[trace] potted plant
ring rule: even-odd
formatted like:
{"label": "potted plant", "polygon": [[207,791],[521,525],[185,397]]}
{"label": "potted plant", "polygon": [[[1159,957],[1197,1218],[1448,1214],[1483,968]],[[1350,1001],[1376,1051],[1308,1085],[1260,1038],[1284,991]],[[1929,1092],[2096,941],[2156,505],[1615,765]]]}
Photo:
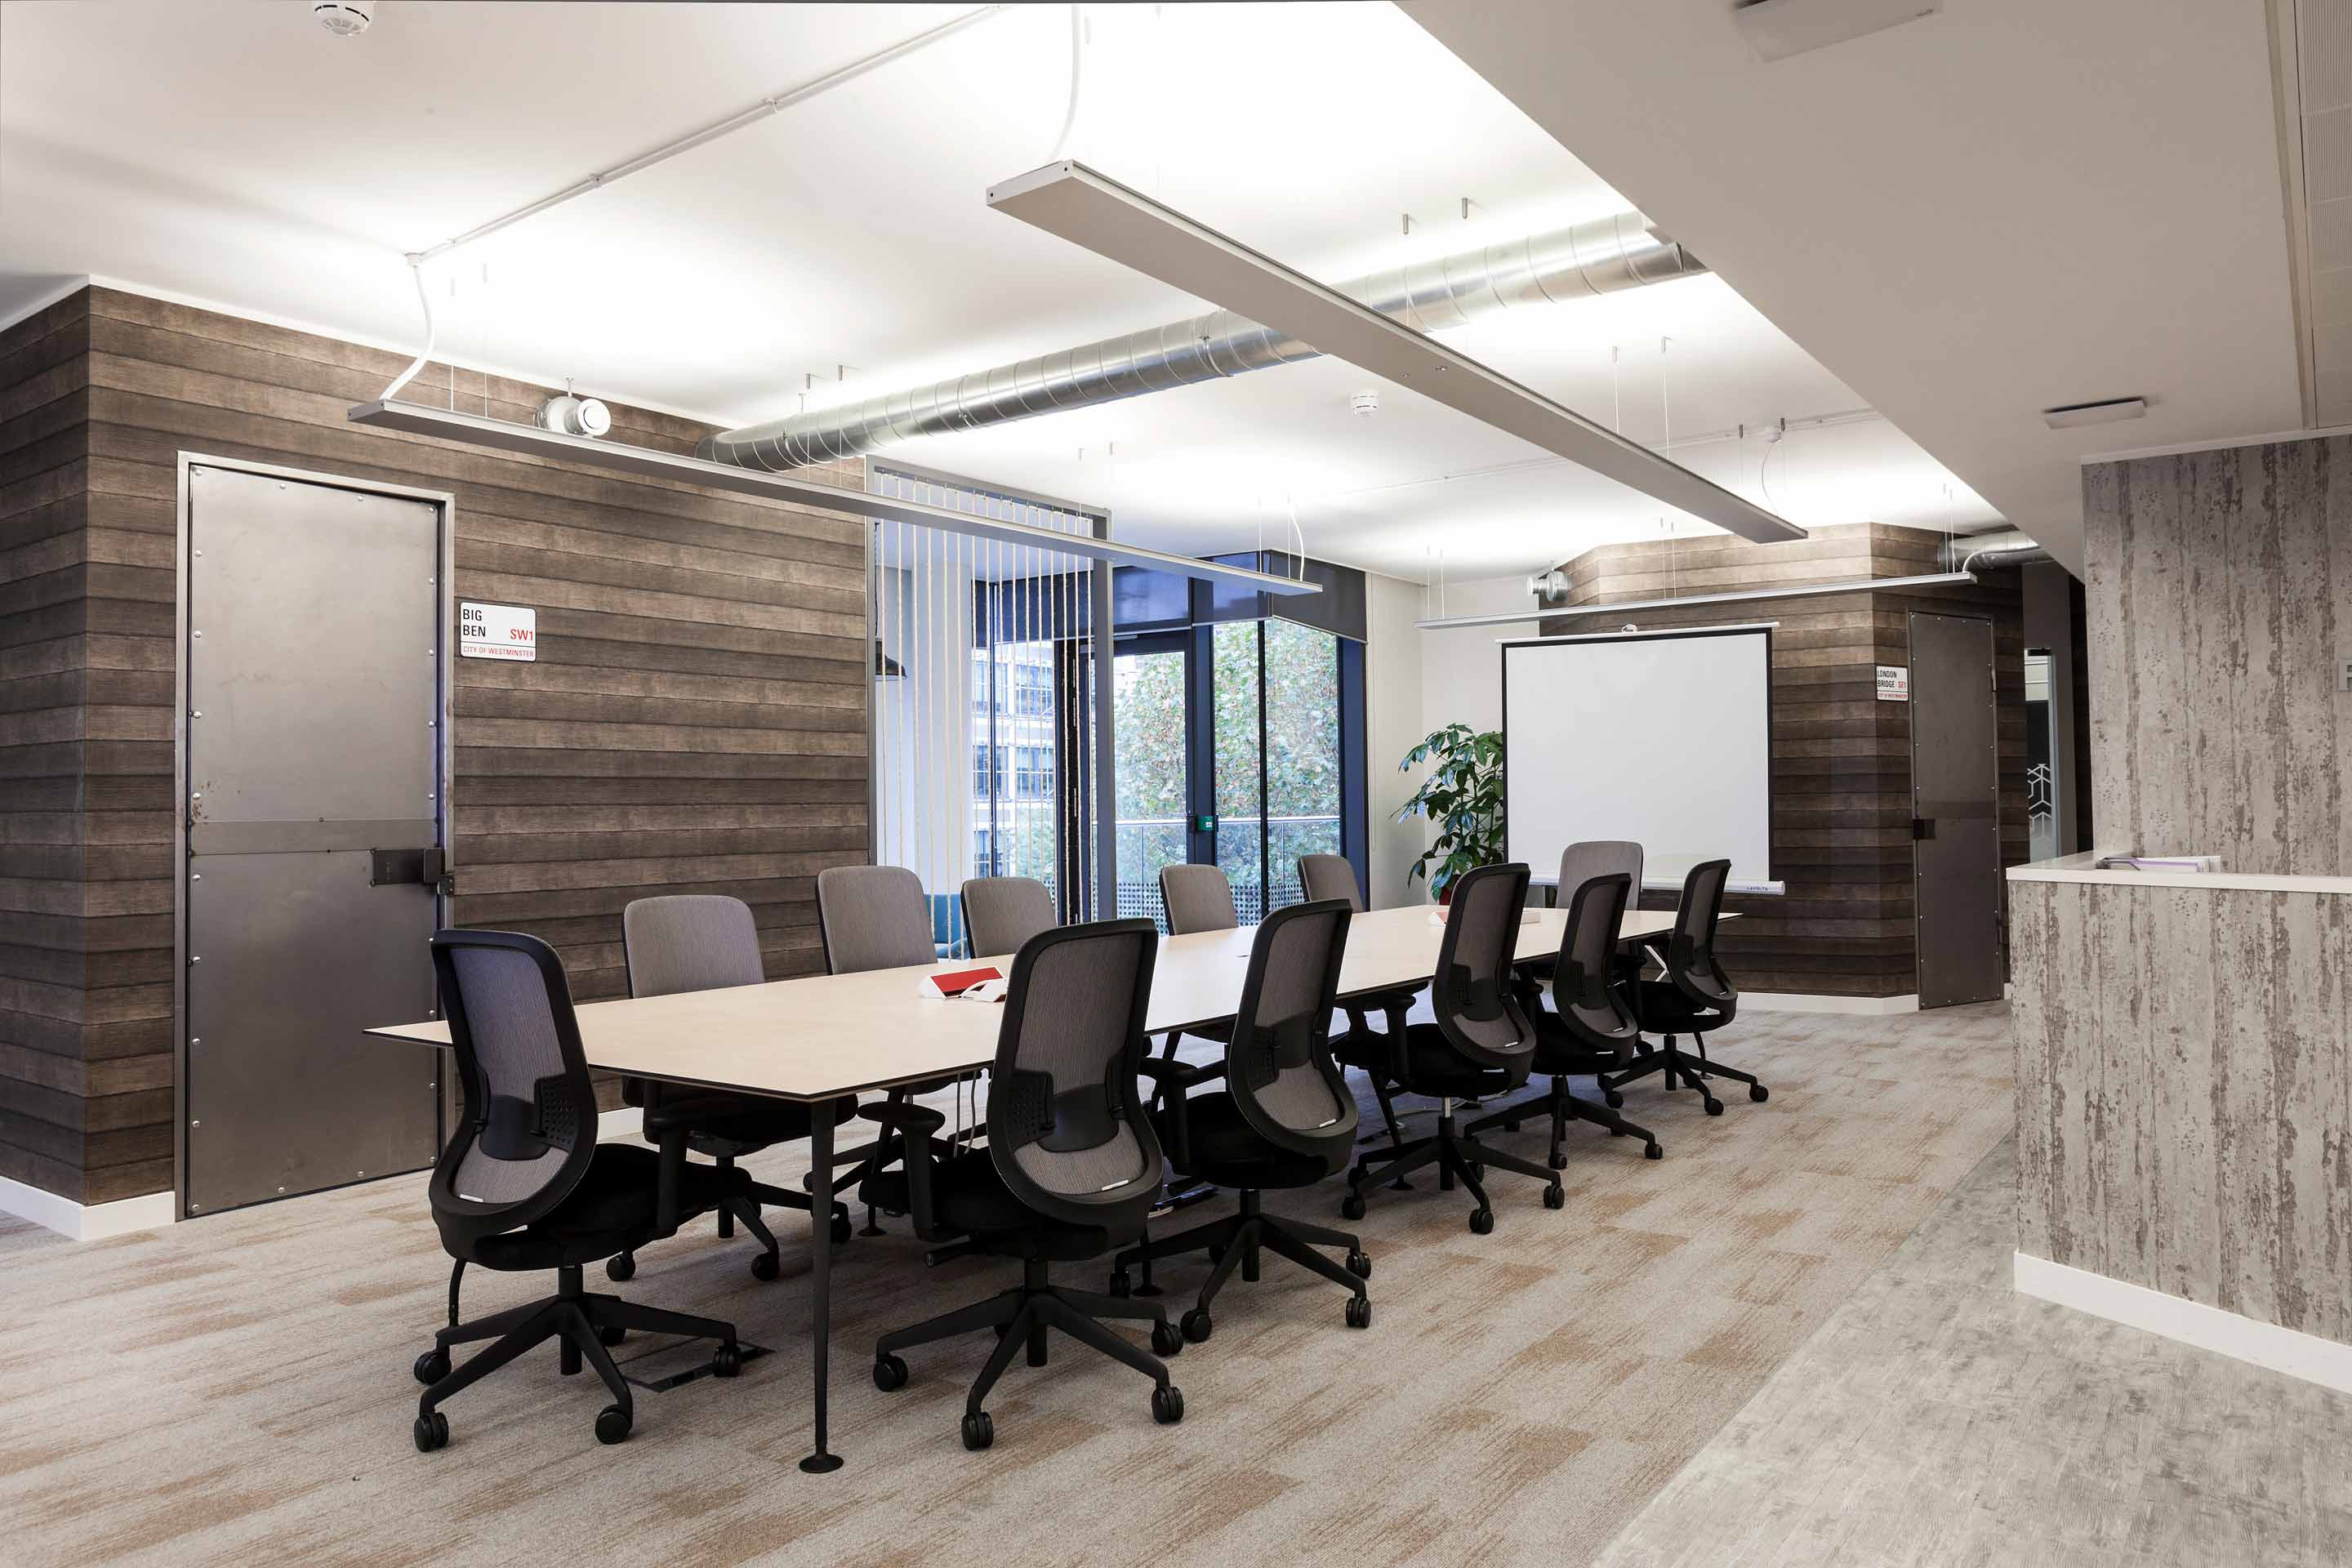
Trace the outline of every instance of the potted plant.
{"label": "potted plant", "polygon": [[1474,732],[1466,724],[1454,723],[1433,732],[1404,755],[1400,772],[1427,762],[1430,770],[1418,790],[1395,814],[1399,822],[1423,816],[1438,829],[1431,847],[1408,872],[1408,887],[1414,878],[1426,877],[1441,905],[1449,903],[1453,884],[1464,872],[1501,859],[1504,850],[1502,807],[1502,734],[1498,731]]}

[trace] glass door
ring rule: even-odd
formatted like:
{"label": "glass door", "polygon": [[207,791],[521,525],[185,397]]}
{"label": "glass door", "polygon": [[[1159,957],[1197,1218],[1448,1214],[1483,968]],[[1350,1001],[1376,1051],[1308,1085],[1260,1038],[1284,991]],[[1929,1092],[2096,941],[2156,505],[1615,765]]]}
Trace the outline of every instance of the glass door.
{"label": "glass door", "polygon": [[1166,927],[1157,883],[1160,868],[1190,859],[1189,636],[1179,634],[1132,638],[1118,644],[1114,658],[1113,695],[1116,867],[1118,918],[1149,917]]}

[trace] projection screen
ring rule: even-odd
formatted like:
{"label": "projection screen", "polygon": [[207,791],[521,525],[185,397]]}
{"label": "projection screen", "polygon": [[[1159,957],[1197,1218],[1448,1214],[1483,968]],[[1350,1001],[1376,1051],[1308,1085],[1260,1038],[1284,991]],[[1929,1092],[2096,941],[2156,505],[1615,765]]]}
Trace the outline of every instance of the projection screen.
{"label": "projection screen", "polygon": [[1624,633],[1507,642],[1501,645],[1507,858],[1528,863],[1538,881],[1554,879],[1564,846],[1585,839],[1629,839],[1644,846],[1644,886],[1676,889],[1693,863],[1727,856],[1737,890],[1779,893],[1770,865],[1770,625],[1655,633]]}

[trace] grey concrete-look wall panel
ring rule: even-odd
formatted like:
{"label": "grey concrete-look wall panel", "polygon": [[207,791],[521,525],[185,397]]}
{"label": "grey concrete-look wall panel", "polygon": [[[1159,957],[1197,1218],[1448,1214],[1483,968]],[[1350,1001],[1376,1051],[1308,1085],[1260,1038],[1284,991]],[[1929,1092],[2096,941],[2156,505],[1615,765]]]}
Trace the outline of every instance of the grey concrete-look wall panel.
{"label": "grey concrete-look wall panel", "polygon": [[2021,1250],[2310,1334],[2352,1343],[2352,925],[2344,894],[2025,881],[2011,884]]}
{"label": "grey concrete-look wall panel", "polygon": [[2330,437],[2095,465],[2084,474],[2095,829],[2099,847],[2223,855],[2231,869],[2257,874],[2338,874],[2352,866],[2352,698],[2336,693],[2336,673],[2352,627],[2352,438]]}

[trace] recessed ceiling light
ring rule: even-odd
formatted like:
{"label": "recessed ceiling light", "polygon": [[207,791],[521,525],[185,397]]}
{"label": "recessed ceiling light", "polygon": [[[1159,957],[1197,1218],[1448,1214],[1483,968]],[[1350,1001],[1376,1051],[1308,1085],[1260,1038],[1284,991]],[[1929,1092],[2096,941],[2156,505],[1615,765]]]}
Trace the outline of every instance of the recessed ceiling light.
{"label": "recessed ceiling light", "polygon": [[2139,418],[2147,413],[2147,404],[2143,397],[2130,397],[2057,406],[2041,410],[2042,416],[2049,427],[2057,429]]}

